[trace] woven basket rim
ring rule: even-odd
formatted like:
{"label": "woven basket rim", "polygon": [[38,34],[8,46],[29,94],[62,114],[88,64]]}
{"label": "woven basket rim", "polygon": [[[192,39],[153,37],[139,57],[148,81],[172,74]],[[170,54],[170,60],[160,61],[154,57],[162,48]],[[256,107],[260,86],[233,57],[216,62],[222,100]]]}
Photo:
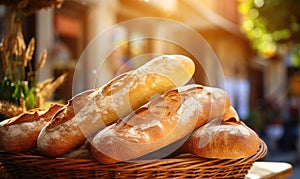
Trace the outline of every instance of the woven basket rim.
{"label": "woven basket rim", "polygon": [[[249,157],[237,159],[224,159],[204,158],[189,153],[185,154],[182,154],[173,158],[158,159],[152,160],[143,160],[136,162],[119,162],[119,164],[127,164],[129,165],[135,163],[148,163],[164,161],[173,162],[171,161],[192,160],[215,160],[224,161],[244,162],[248,162],[246,161],[252,162],[261,159],[266,155],[268,150],[267,146],[263,140],[261,140],[259,150],[253,155]],[[106,164],[102,164],[94,159],[84,159],[64,158],[60,157],[54,158],[47,157],[40,155],[34,155],[22,153],[9,152],[0,150],[0,162],[4,162],[1,160],[6,157],[4,156],[16,157],[16,159],[22,159],[26,160],[26,159],[47,160],[59,160],[60,162],[65,161],[89,162],[96,162],[100,164],[98,165],[108,165]],[[115,164],[108,164],[111,165],[117,165]]]}
{"label": "woven basket rim", "polygon": [[94,159],[81,159],[59,158],[50,158],[39,155],[31,155],[20,153],[15,153],[0,151],[0,166],[13,176],[19,178],[84,178],[155,178],[216,178],[220,179],[229,178],[243,178],[248,172],[254,162],[264,157],[267,153],[267,146],[261,139],[261,144],[259,150],[253,155],[247,158],[235,159],[211,159],[203,158],[190,154],[185,154],[172,158],[153,160],[148,160],[136,162],[121,162],[114,164],[102,164]]}

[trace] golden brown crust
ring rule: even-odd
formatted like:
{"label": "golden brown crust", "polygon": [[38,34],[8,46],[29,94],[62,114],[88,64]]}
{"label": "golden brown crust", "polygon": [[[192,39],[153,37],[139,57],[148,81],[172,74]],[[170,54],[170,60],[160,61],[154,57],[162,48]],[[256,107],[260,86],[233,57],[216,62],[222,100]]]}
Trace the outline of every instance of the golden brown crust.
{"label": "golden brown crust", "polygon": [[205,87],[193,84],[178,88],[170,91],[161,97],[158,97],[152,100],[146,105],[138,109],[123,119],[99,132],[92,141],[91,150],[93,156],[102,163],[115,163],[119,161],[131,160],[157,150],[174,142],[185,136],[205,123],[212,118],[221,117],[230,106],[230,101],[228,96],[223,90],[215,88]]}
{"label": "golden brown crust", "polygon": [[[83,135],[79,127],[72,127],[68,122],[72,121],[75,117],[76,112],[80,111],[80,110],[88,101],[87,99],[90,94],[98,89],[93,89],[91,90],[87,90],[79,94],[78,94],[68,101],[67,105],[63,107],[55,114],[50,122],[41,130],[37,139],[38,144],[37,147],[40,153],[50,157],[55,156],[59,156],[63,154],[67,151],[70,151],[83,143],[85,139],[81,137],[84,136]],[[47,150],[41,150],[40,147],[43,140],[47,140],[48,144],[54,144],[47,146]],[[52,134],[52,138],[47,137],[48,133]],[[59,145],[61,147],[57,147],[55,144]],[[43,136],[43,138],[39,137],[39,136]]]}
{"label": "golden brown crust", "polygon": [[25,112],[17,116],[11,118],[5,123],[3,127],[13,125],[22,123],[27,122],[31,122],[37,120],[39,116],[39,111],[42,111],[42,109],[36,108],[38,109],[33,109]]}
{"label": "golden brown crust", "polygon": [[108,83],[93,92],[86,97],[82,97],[82,101],[83,107],[79,107],[78,111],[72,111],[71,105],[65,107],[41,132],[38,138],[38,149],[42,154],[53,157],[62,155],[81,144],[88,138],[108,125],[112,124],[121,117],[128,115],[132,111],[149,101],[154,96],[158,94],[162,94],[178,85],[182,85],[188,82],[194,73],[195,67],[193,61],[185,56],[177,55],[168,55],[155,58],[137,69],[121,75],[113,79]]}
{"label": "golden brown crust", "polygon": [[87,90],[73,97],[72,99],[68,100],[68,103],[56,113],[52,120],[50,125],[47,126],[47,129],[50,129],[67,121],[74,117],[74,110],[77,111],[78,111],[86,104],[87,100],[86,100],[88,95],[95,91],[96,90]]}
{"label": "golden brown crust", "polygon": [[[167,120],[173,117],[180,107],[184,99],[178,92],[177,90],[171,90],[166,94],[162,97],[158,97],[149,103],[148,107],[142,107],[137,110],[129,115],[126,119],[120,120],[116,125],[115,132],[115,136],[122,140],[125,140],[129,142],[138,143],[154,142],[162,138],[167,134],[171,132],[171,131],[176,125],[178,121],[172,120]],[[149,134],[149,138],[138,138],[138,136],[143,134],[138,134],[135,136],[131,136],[127,135],[129,130],[136,127],[141,127],[146,129],[143,131],[136,131],[139,132],[145,132]],[[146,125],[151,125],[151,122],[153,126],[146,128],[147,127]],[[161,125],[154,125],[159,123]],[[162,129],[160,126],[164,126]]]}
{"label": "golden brown crust", "polygon": [[63,105],[57,104],[52,104],[50,108],[46,110],[34,109],[14,118],[13,120],[8,119],[0,123],[0,147],[7,151],[14,152],[21,152],[33,148],[36,144],[37,139],[38,135],[41,130],[51,119],[54,115]]}
{"label": "golden brown crust", "polygon": [[226,112],[223,117],[223,121],[227,123],[231,123],[229,122],[233,123],[238,124],[240,123],[240,121],[237,111],[233,108],[235,107],[231,106],[230,107]]}
{"label": "golden brown crust", "polygon": [[260,146],[260,139],[256,133],[242,122],[238,120],[238,116],[234,117],[235,110],[231,108],[226,116],[227,116],[226,120],[219,119],[215,119],[204,125],[195,131],[192,134],[181,148],[181,152],[189,152],[204,158],[231,159],[235,159],[249,157],[257,152]]}
{"label": "golden brown crust", "polygon": [[110,96],[117,92],[118,91],[123,90],[121,89],[127,86],[125,85],[127,85],[133,80],[134,76],[132,73],[128,72],[126,73],[121,74],[104,86],[102,90],[102,94],[105,96]]}

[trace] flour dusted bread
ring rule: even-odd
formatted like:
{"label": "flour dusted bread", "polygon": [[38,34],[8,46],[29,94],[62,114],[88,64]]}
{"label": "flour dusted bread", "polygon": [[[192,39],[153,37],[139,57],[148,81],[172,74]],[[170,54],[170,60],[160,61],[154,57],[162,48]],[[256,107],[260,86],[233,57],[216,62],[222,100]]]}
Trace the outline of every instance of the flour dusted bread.
{"label": "flour dusted bread", "polygon": [[[108,125],[112,124],[121,117],[123,117],[147,102],[154,96],[158,94],[162,94],[169,90],[187,83],[191,78],[194,72],[195,68],[193,61],[189,58],[181,55],[163,55],[150,60],[149,62],[135,70],[122,74],[113,79],[108,83],[84,97],[78,94],[77,98],[82,98],[79,106],[75,99],[67,105],[42,131],[39,136],[37,146],[39,152],[45,155],[54,157],[59,156],[82,144],[85,140]],[[72,109],[74,105],[77,106],[75,110]]]}
{"label": "flour dusted bread", "polygon": [[225,112],[230,106],[230,101],[228,96],[222,89],[200,86],[202,85],[191,84],[171,90],[162,96],[153,99],[148,103],[117,122],[107,127],[96,134],[91,143],[91,151],[93,156],[102,163],[108,164],[134,159],[162,148],[182,138],[204,124],[209,120],[215,118],[222,118]]}
{"label": "flour dusted bread", "polygon": [[63,105],[57,104],[52,104],[49,109],[33,109],[12,118],[4,120],[0,124],[0,147],[7,151],[14,152],[22,152],[35,147],[37,138],[41,130],[51,119],[54,115]]}
{"label": "flour dusted bread", "polygon": [[74,117],[76,112],[82,108],[87,102],[87,96],[96,90],[87,90],[74,96],[72,99],[68,100],[67,104],[56,113],[53,117],[51,121],[43,128],[39,134],[37,141],[37,148],[41,154],[52,156],[54,154],[60,153],[57,156],[64,154],[70,151],[77,146],[81,145],[84,141],[82,138],[83,135],[77,124],[74,128],[73,126],[76,121]]}
{"label": "flour dusted bread", "polygon": [[243,122],[239,120],[235,110],[231,107],[227,113],[224,119],[215,119],[200,127],[199,129],[195,130],[182,147],[180,152],[189,152],[201,157],[207,158],[228,159],[235,159],[249,157],[256,153],[260,146],[260,139],[257,134],[253,130],[246,126]]}

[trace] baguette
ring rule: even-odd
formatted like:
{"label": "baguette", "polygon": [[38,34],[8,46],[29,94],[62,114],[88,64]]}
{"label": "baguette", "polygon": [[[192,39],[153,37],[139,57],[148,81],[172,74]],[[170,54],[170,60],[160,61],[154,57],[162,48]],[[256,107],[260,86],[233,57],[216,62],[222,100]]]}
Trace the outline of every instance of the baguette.
{"label": "baguette", "polygon": [[133,112],[121,120],[105,128],[95,135],[91,143],[91,152],[93,157],[100,162],[106,164],[115,163],[121,161],[126,161],[140,157],[149,153],[160,149],[182,138],[201,126],[211,119],[223,116],[230,106],[230,100],[227,94],[222,90],[217,88],[207,87],[195,84],[191,84],[171,90],[164,95],[151,100],[150,102]]}
{"label": "baguette", "polygon": [[204,125],[195,131],[193,133],[183,145],[180,149],[181,153],[185,153],[188,152],[204,158],[230,159],[237,159],[242,158],[249,157],[256,153],[260,146],[260,139],[256,133],[256,132],[251,129],[239,120],[238,116],[235,110],[231,107],[227,113],[224,119],[215,119]]}
{"label": "baguette", "polygon": [[36,146],[36,142],[39,134],[42,129],[51,119],[58,110],[63,107],[63,105],[57,104],[52,104],[49,109],[40,109],[38,108],[30,110],[24,113],[9,119],[5,120],[0,123],[0,147],[6,151],[13,152],[22,152],[33,148]]}
{"label": "baguette", "polygon": [[[72,106],[71,104],[62,110],[42,131],[39,136],[37,148],[40,153],[52,157],[56,157],[66,153],[72,149],[79,146],[87,139],[103,128],[113,123],[149,101],[154,96],[158,94],[162,94],[169,90],[187,83],[191,78],[195,70],[195,66],[193,62],[190,58],[180,55],[163,55],[153,59],[137,69],[120,75],[113,79],[111,81],[80,100],[84,105],[77,107],[77,110],[72,112],[67,112]],[[73,101],[73,105],[77,106],[76,101]]]}

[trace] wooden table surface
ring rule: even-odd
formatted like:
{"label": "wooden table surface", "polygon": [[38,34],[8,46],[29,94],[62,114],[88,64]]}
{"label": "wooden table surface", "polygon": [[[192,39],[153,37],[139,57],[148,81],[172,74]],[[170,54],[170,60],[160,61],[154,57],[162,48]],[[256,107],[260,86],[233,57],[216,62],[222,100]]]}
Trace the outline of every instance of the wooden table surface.
{"label": "wooden table surface", "polygon": [[291,176],[292,176],[292,165],[288,163],[284,162],[262,162],[258,161],[260,162],[255,162],[252,167],[249,171],[245,178],[246,179],[285,179]]}

